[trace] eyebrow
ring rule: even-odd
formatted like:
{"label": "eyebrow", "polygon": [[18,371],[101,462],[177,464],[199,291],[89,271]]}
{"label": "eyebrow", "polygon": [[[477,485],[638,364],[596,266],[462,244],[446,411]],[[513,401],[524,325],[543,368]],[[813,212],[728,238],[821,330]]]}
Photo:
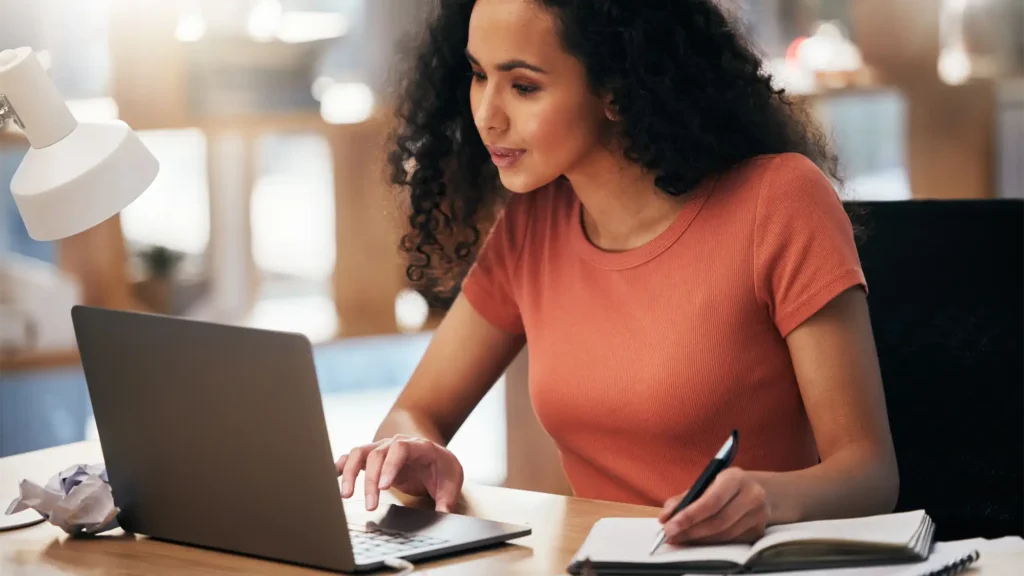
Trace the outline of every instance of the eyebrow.
{"label": "eyebrow", "polygon": [[[508,60],[498,65],[498,70],[502,72],[509,72],[518,69],[524,69],[543,74],[547,74],[547,71],[540,67],[529,63],[520,59],[511,59],[513,60]],[[468,50],[464,51],[467,58],[474,65],[482,67],[479,62]]]}

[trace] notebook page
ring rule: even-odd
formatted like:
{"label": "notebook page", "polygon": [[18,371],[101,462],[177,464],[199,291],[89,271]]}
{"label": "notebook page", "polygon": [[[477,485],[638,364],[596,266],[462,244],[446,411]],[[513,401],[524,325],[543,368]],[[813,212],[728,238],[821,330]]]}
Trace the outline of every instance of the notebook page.
{"label": "notebook page", "polygon": [[923,510],[909,512],[847,519],[815,521],[773,526],[766,529],[766,535],[754,544],[752,552],[756,554],[770,547],[785,543],[804,541],[829,541],[857,543],[904,548],[908,548],[924,522],[925,514]]}
{"label": "notebook page", "polygon": [[[966,555],[974,551],[984,549],[969,541],[961,543],[936,543],[935,548],[928,559],[920,562],[860,567],[819,569],[788,571],[772,571],[769,576],[921,576],[937,571],[960,560]],[[688,574],[687,576],[716,576],[712,575]]]}
{"label": "notebook page", "polygon": [[710,561],[719,561],[743,564],[749,556],[752,547],[746,544],[680,547],[664,544],[651,556],[649,552],[657,537],[661,524],[654,518],[604,518],[597,521],[574,559],[580,561],[588,557],[593,562],[633,563],[642,564],[669,564],[681,562]]}

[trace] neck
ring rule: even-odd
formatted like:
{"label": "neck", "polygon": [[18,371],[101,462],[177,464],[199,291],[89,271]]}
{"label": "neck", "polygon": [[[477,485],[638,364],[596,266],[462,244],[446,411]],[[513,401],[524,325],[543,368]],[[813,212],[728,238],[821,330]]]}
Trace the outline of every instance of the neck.
{"label": "neck", "polygon": [[595,246],[608,251],[624,251],[639,247],[652,240],[669,227],[682,208],[683,199],[666,194],[655,186],[653,174],[645,173],[640,166],[625,159],[622,155],[609,150],[601,150],[590,157],[566,175],[583,207],[583,224],[587,237]]}

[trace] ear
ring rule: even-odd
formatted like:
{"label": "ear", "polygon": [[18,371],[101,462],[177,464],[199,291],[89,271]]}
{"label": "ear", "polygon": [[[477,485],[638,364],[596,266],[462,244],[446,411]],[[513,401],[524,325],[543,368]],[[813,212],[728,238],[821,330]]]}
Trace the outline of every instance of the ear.
{"label": "ear", "polygon": [[606,117],[613,122],[617,122],[621,118],[618,111],[618,107],[614,103],[612,96],[609,94],[603,98],[604,104],[604,112]]}

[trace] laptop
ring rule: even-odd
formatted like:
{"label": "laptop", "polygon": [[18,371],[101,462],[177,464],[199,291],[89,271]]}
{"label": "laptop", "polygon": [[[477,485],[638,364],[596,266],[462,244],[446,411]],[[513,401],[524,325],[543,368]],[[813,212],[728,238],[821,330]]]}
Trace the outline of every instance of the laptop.
{"label": "laptop", "polygon": [[531,528],[470,517],[392,505],[347,521],[327,431],[310,341],[303,335],[76,305],[72,310],[74,329],[115,503],[121,510],[118,521],[126,531],[174,542],[335,571],[358,572],[383,568],[387,559],[421,560],[501,543],[530,534]]}

